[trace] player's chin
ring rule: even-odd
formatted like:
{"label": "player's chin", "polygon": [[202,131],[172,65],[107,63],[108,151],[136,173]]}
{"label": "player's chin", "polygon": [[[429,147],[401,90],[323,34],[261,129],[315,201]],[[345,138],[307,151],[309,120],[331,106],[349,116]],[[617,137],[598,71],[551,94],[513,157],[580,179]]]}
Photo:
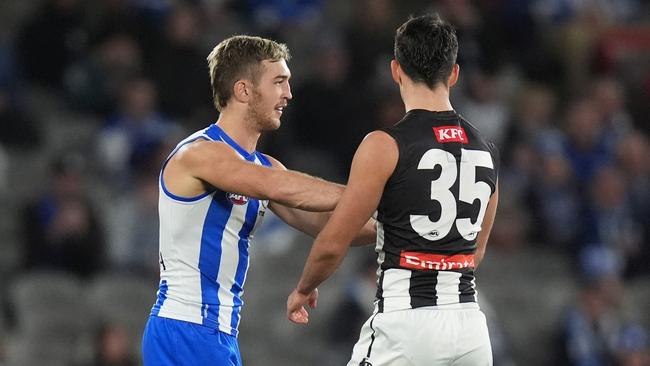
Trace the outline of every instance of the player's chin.
{"label": "player's chin", "polygon": [[268,119],[266,124],[265,122],[265,129],[269,131],[276,130],[281,126],[281,121],[279,116],[273,116],[269,118]]}

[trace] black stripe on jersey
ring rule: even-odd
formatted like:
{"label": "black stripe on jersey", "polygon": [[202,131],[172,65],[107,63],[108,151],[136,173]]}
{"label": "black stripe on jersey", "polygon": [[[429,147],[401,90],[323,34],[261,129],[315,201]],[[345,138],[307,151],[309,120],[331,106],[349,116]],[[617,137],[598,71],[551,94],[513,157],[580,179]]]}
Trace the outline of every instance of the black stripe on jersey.
{"label": "black stripe on jersey", "polygon": [[415,308],[427,306],[437,306],[437,291],[436,291],[438,271],[415,271],[415,270],[411,272],[411,276],[409,290],[409,294],[411,298],[411,307]]}
{"label": "black stripe on jersey", "polygon": [[383,288],[384,272],[382,269],[379,279],[378,284],[378,288],[376,293],[376,297],[379,301],[378,302],[378,312],[381,313],[384,311],[384,307]]}
{"label": "black stripe on jersey", "polygon": [[461,272],[462,274],[460,278],[459,289],[459,303],[477,302],[475,296],[476,292],[472,284],[474,277],[474,271],[470,269],[466,269]]}

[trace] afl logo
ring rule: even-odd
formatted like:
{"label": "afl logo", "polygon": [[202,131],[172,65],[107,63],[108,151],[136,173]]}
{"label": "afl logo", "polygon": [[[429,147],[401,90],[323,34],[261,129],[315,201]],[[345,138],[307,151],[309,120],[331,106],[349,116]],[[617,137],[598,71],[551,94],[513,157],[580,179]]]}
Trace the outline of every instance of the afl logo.
{"label": "afl logo", "polygon": [[232,193],[228,193],[227,196],[228,198],[233,204],[238,205],[243,205],[247,203],[248,201],[248,197],[245,196]]}

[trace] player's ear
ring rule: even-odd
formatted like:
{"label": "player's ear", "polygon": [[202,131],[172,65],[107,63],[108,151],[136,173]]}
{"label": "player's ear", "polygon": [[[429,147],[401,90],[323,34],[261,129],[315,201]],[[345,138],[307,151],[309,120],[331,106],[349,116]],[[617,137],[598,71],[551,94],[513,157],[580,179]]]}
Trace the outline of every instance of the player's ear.
{"label": "player's ear", "polygon": [[238,80],[234,83],[233,90],[233,98],[239,102],[246,103],[250,100],[250,96],[251,92],[250,85],[246,80]]}
{"label": "player's ear", "polygon": [[401,70],[398,62],[394,59],[392,59],[390,65],[392,77],[396,84],[401,84]]}
{"label": "player's ear", "polygon": [[458,64],[454,64],[450,76],[449,76],[447,85],[450,87],[454,86],[457,83],[459,75],[459,66]]}

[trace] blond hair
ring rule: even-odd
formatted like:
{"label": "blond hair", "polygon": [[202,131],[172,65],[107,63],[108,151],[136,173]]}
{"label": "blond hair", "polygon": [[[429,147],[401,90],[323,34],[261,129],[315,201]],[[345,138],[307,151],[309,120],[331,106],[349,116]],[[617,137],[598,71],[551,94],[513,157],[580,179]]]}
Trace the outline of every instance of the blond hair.
{"label": "blond hair", "polygon": [[236,81],[242,79],[250,79],[255,85],[263,71],[261,62],[265,60],[273,61],[290,60],[289,48],[284,44],[260,37],[241,35],[237,35],[226,39],[219,43],[212,51],[207,58],[209,68],[214,104],[219,111],[226,106],[233,93],[233,86]]}

